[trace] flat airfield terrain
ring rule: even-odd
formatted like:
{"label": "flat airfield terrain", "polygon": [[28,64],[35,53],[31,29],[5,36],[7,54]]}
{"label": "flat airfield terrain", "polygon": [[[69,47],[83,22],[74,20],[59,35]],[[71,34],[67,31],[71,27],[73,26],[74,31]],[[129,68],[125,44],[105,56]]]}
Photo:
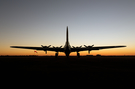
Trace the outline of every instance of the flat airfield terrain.
{"label": "flat airfield terrain", "polygon": [[124,56],[118,57],[114,56],[114,57],[105,56],[97,57],[95,56],[91,57],[87,57],[85,56],[80,58],[72,56],[68,58],[64,57],[60,57],[56,58],[52,56],[27,56],[1,56],[0,59],[0,66],[1,80],[16,80],[20,81],[23,80],[32,81],[36,80],[53,81],[64,81],[62,82],[69,81],[77,81],[81,82],[86,81],[90,82],[91,85],[95,84],[95,83],[99,85],[99,83],[103,85],[104,83],[108,83],[109,84],[114,86],[112,87],[121,87],[130,86],[127,84],[131,84],[134,82],[135,78],[135,56]]}

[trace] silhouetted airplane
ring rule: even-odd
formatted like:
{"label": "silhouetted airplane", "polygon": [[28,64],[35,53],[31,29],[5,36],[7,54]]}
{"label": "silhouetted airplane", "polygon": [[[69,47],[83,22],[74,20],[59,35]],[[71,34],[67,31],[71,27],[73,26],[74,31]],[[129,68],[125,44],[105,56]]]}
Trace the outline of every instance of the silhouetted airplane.
{"label": "silhouetted airplane", "polygon": [[51,45],[47,46],[40,45],[42,46],[40,47],[31,47],[17,46],[9,46],[12,48],[20,48],[27,49],[40,50],[44,50],[46,53],[47,55],[47,51],[55,51],[56,53],[55,54],[56,58],[58,56],[58,52],[64,52],[67,57],[69,57],[69,54],[72,52],[77,52],[77,56],[80,57],[80,53],[78,52],[83,51],[89,50],[88,51],[89,54],[91,52],[89,51],[96,50],[104,49],[111,48],[125,47],[127,46],[106,46],[96,47],[92,47],[95,45],[89,46],[83,45],[86,47],[79,46],[81,47],[76,47],[72,46],[72,48],[69,43],[68,36],[68,28],[67,26],[66,38],[66,42],[64,47],[62,49],[62,46],[58,47],[54,47],[54,46],[50,48]]}

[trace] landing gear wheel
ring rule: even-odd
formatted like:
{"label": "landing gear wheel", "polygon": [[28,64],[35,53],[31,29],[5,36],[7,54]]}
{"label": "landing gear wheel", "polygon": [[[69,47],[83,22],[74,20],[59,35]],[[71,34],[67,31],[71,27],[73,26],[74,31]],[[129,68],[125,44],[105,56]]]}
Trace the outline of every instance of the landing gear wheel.
{"label": "landing gear wheel", "polygon": [[80,57],[80,53],[77,53],[78,59]]}
{"label": "landing gear wheel", "polygon": [[58,57],[58,53],[55,53],[55,57],[57,58]]}

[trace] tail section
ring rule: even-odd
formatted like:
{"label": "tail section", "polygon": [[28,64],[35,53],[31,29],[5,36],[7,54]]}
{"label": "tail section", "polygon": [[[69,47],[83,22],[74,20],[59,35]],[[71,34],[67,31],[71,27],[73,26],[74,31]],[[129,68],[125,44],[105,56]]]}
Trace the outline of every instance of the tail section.
{"label": "tail section", "polygon": [[66,42],[68,42],[68,27],[67,25],[67,29],[66,38]]}

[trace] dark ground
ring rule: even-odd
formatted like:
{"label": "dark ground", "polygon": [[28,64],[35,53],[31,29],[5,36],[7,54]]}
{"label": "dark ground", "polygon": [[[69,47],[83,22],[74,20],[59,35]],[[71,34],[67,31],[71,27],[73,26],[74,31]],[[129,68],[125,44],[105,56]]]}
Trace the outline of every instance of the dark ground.
{"label": "dark ground", "polygon": [[[57,57],[59,58],[51,57],[38,57],[40,56],[34,57],[24,57],[10,57],[6,56],[8,57],[0,57],[0,67],[1,81],[10,81],[14,80],[19,82],[23,80],[27,81],[28,82],[42,82],[40,81],[47,82],[54,82],[59,83],[59,81],[69,85],[70,86],[72,81],[72,83],[74,83],[78,82],[88,84],[90,88],[92,86],[99,87],[105,87],[112,88],[117,87],[122,88],[129,87],[134,85],[135,77],[135,57],[79,57],[81,58],[73,57],[68,57],[70,58],[62,57]],[[78,86],[80,85],[79,83]]]}

